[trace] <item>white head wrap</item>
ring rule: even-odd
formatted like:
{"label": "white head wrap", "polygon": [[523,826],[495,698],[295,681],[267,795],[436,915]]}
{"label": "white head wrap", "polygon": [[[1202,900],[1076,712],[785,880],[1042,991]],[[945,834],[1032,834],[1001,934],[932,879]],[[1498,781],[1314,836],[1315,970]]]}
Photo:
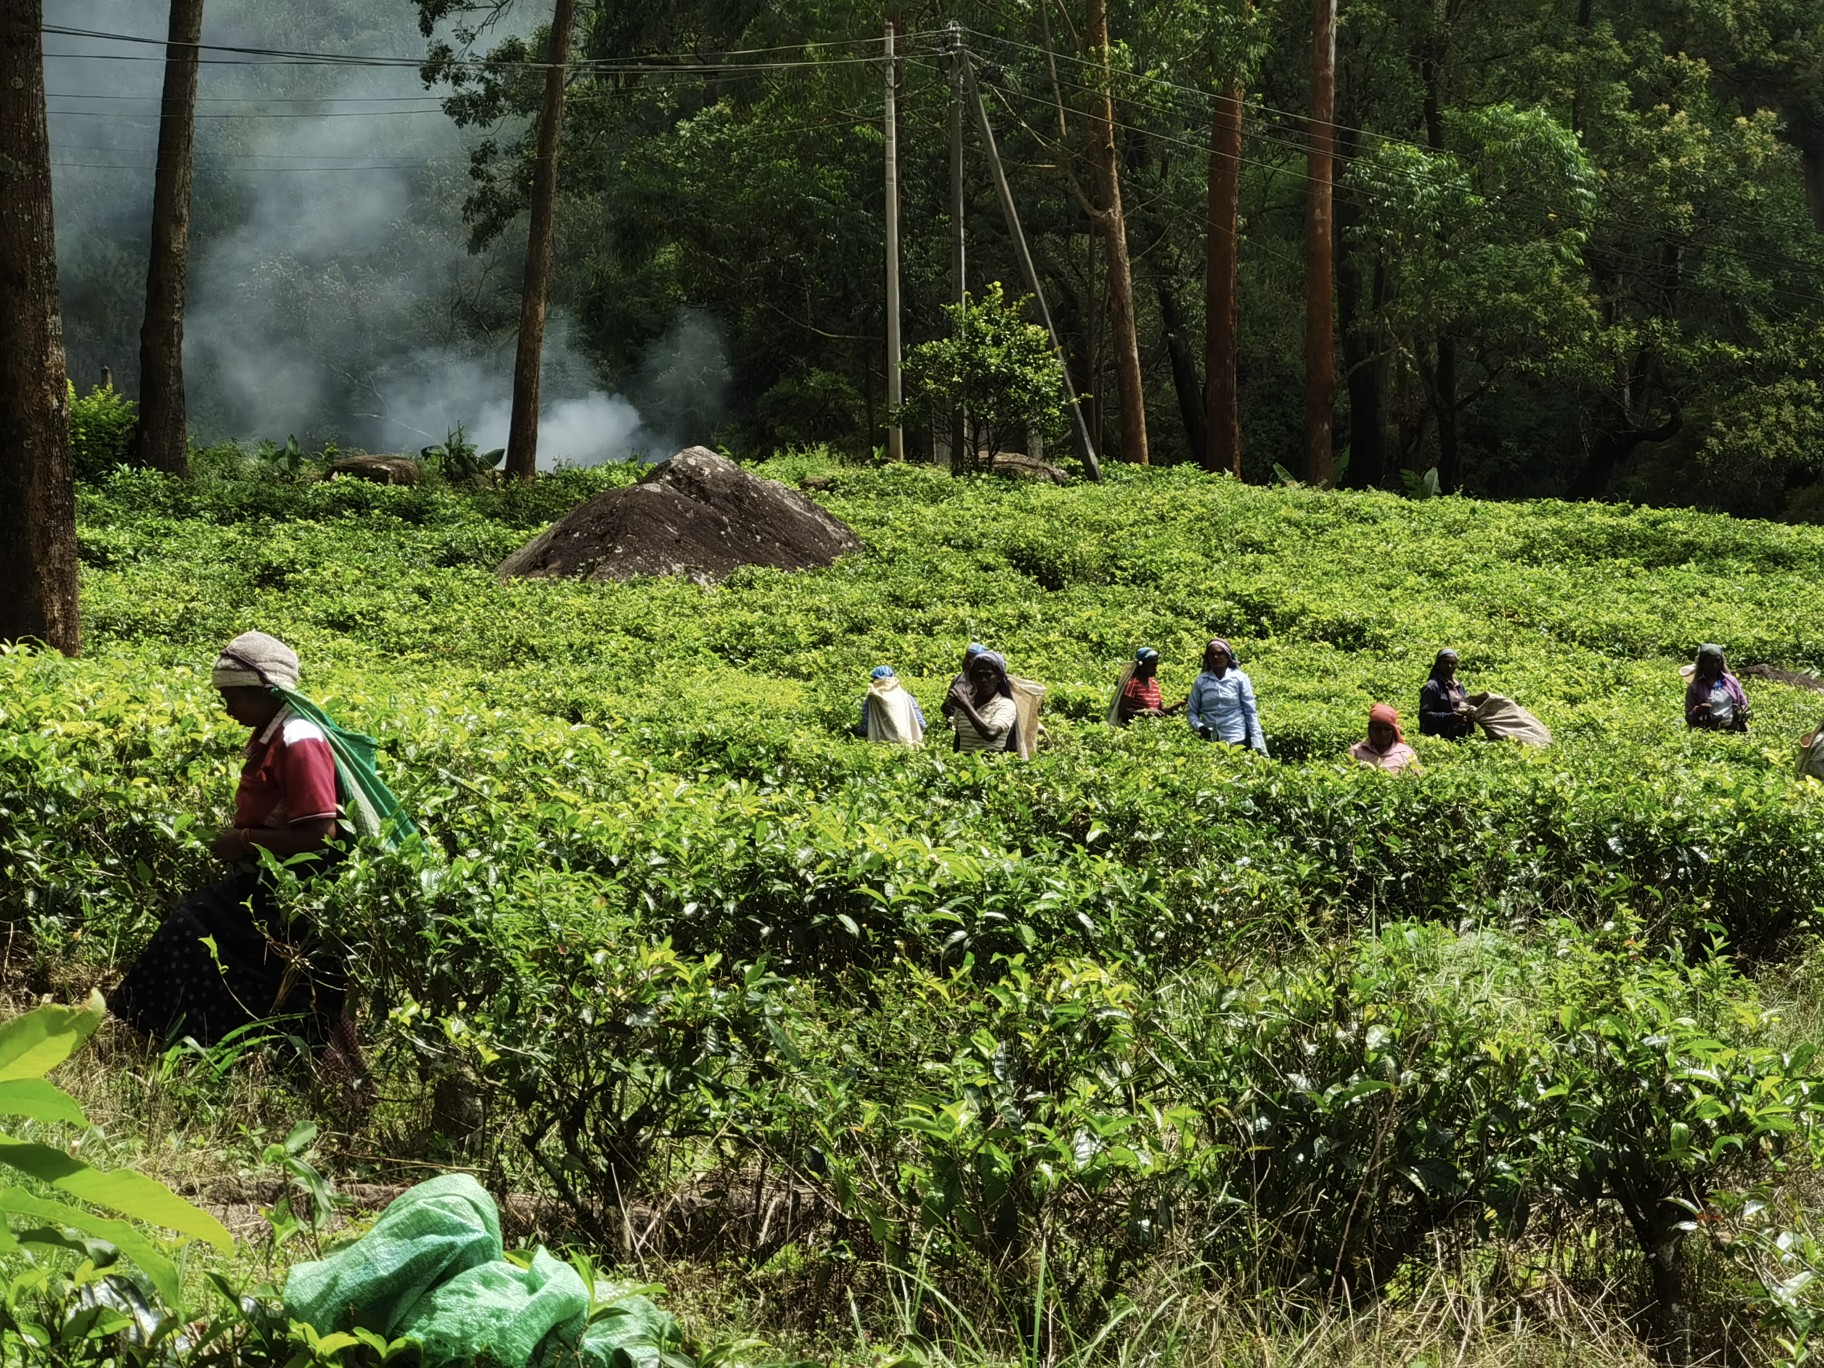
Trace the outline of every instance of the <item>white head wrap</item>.
{"label": "white head wrap", "polygon": [[301,679],[297,653],[276,638],[258,631],[248,631],[234,638],[216,660],[212,670],[212,683],[218,690],[233,687],[280,688],[295,692]]}

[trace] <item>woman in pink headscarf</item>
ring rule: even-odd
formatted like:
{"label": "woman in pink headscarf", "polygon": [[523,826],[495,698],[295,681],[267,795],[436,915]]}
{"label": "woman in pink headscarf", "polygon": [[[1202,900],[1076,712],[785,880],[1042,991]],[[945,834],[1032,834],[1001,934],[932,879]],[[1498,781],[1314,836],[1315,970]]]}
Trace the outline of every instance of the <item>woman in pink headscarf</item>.
{"label": "woman in pink headscarf", "polygon": [[1367,739],[1354,745],[1349,753],[1353,759],[1385,771],[1397,773],[1417,764],[1416,752],[1404,739],[1397,711],[1389,705],[1377,703],[1370,709]]}

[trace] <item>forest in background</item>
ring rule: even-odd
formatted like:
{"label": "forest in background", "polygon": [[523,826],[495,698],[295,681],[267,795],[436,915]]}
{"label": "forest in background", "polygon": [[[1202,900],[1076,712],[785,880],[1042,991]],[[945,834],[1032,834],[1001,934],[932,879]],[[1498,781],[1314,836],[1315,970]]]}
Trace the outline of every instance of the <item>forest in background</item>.
{"label": "forest in background", "polygon": [[[1785,0],[1346,3],[1337,14],[1334,454],[1339,485],[1400,487],[1400,472],[1439,467],[1441,487],[1492,497],[1611,495],[1805,519],[1820,516],[1820,208],[1819,6]],[[822,440],[856,452],[881,444],[884,425],[882,14],[849,4],[608,6],[579,3],[560,168],[547,423],[541,458],[585,461],[715,439],[740,452]],[[463,421],[487,443],[503,423],[538,102],[545,7],[359,3],[253,5],[223,0],[206,9],[205,42],[393,60],[313,66],[234,52],[202,67],[187,376],[200,435],[307,435],[377,449],[414,448]],[[1151,461],[1207,461],[1206,346],[1212,138],[1231,91],[1244,92],[1236,227],[1237,383],[1244,476],[1301,469],[1310,8],[1291,4],[1116,3],[1105,11],[1109,47],[1093,42],[1102,5],[903,7],[898,103],[906,342],[938,336],[951,290],[948,22],[961,25],[1072,375],[1107,457],[1135,456],[1133,417],[1120,404],[1097,130],[1113,131]],[[86,388],[105,364],[131,393],[156,125],[159,48],[52,35],[47,58],[70,373]],[[984,156],[966,125],[964,195],[969,287],[1022,286]],[[52,3],[45,22],[160,38],[126,3]],[[487,62],[439,63],[439,44]]]}

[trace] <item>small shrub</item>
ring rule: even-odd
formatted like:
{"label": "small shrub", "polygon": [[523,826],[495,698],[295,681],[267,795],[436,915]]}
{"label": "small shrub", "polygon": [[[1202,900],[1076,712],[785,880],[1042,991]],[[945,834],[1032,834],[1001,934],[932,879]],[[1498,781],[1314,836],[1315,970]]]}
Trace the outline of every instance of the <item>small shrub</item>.
{"label": "small shrub", "polygon": [[69,417],[73,466],[76,479],[88,482],[100,481],[116,467],[128,463],[137,427],[137,405],[109,385],[98,385],[79,398],[72,381],[69,386],[70,410]]}

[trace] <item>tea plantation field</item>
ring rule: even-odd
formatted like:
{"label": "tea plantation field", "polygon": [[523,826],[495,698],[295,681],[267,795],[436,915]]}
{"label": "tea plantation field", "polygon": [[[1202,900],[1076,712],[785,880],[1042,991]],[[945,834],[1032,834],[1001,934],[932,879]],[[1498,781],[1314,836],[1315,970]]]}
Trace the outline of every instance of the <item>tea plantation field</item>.
{"label": "tea plantation field", "polygon": [[[828,572],[742,572],[725,584],[495,582],[494,564],[552,518],[631,472],[601,467],[502,492],[293,482],[220,454],[194,485],[123,471],[81,494],[85,655],[0,654],[0,912],[13,991],[70,994],[118,973],[179,893],[210,876],[204,833],[225,817],[243,734],[217,707],[207,668],[224,640],[257,626],[298,648],[307,694],[381,740],[388,773],[432,839],[422,855],[355,854],[337,882],[298,899],[353,960],[381,1102],[363,1115],[260,1051],[206,1060],[110,1037],[86,1086],[117,1115],[102,1141],[157,1173],[248,1172],[295,1120],[324,1127],[315,1163],[342,1181],[465,1166],[540,1203],[542,1230],[672,1286],[703,1362],[1411,1362],[1444,1346],[1467,1363],[1804,1359],[1814,1316],[1824,1099],[1813,922],[1824,902],[1824,786],[1791,777],[1796,738],[1824,718],[1824,695],[1750,680],[1752,735],[1688,733],[1678,667],[1701,641],[1725,643],[1732,665],[1824,666],[1824,532],[1692,513],[1263,489],[1185,471],[1115,471],[1106,486],[1041,487],[836,465],[815,452],[768,462],[774,478],[831,477],[820,498],[867,546]],[[873,748],[847,735],[871,666],[891,663],[931,717],[971,639],[1049,687],[1046,742],[1034,762]],[[1208,637],[1230,637],[1255,684],[1272,758],[1198,742],[1178,719],[1115,732],[1101,722],[1116,674],[1138,644],[1158,646],[1167,697],[1184,695]],[[1549,750],[1418,738],[1416,696],[1437,648],[1456,646],[1468,686],[1512,695],[1552,727]],[[1400,706],[1425,770],[1398,780],[1346,760],[1373,700]]]}

